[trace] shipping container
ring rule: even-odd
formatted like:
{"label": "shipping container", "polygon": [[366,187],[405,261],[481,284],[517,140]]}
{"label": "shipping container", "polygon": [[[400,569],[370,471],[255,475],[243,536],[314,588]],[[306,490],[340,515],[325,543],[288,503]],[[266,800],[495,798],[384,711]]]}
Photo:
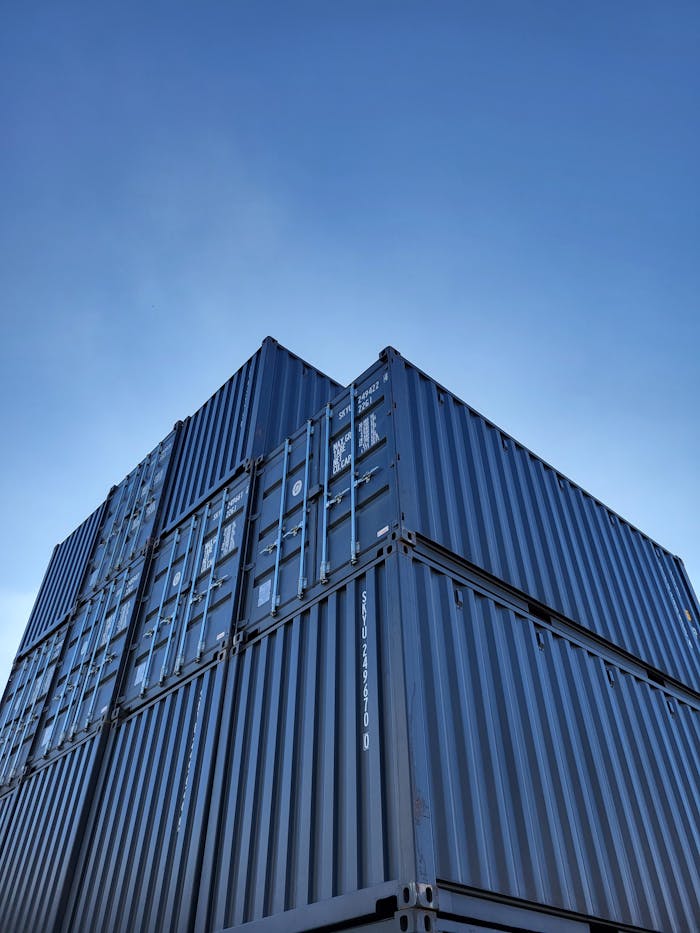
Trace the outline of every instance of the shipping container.
{"label": "shipping container", "polygon": [[78,596],[106,505],[105,502],[62,542],[55,547],[31,613],[16,656],[21,658],[45,637],[47,633],[61,624],[72,610]]}
{"label": "shipping container", "polygon": [[176,438],[174,430],[117,486],[110,491],[100,528],[81,592],[81,598],[85,599],[100,589],[126,566],[144,554],[154,535],[160,502],[167,478],[167,473]]}
{"label": "shipping container", "polygon": [[0,792],[22,775],[49,695],[51,690],[68,626],[64,625],[44,639],[15,664],[0,706]]}
{"label": "shipping container", "polygon": [[204,839],[214,767],[225,677],[225,664],[216,664],[134,715],[114,724],[109,731],[102,769],[82,837],[70,900],[61,929],[75,933],[99,930],[108,933],[143,931],[170,933],[192,930],[199,885]]}
{"label": "shipping container", "polygon": [[130,635],[135,609],[140,605],[140,591],[144,574],[145,558],[141,557],[123,570],[79,607],[69,624],[62,652],[47,700],[39,717],[29,763],[39,767],[43,761],[62,755],[67,747],[83,740],[85,736],[99,729],[112,714],[117,698],[117,689],[129,655]]}
{"label": "shipping container", "polygon": [[420,862],[414,843],[412,792],[408,767],[408,724],[406,715],[397,565],[380,561],[331,591],[237,653],[230,664],[202,872],[202,883],[195,930],[219,930],[396,880],[417,880]]}
{"label": "shipping container", "polygon": [[[95,774],[100,760],[102,736],[95,735],[24,779],[13,791],[11,797],[0,799],[0,922],[3,933],[54,932],[63,924],[69,884],[73,879],[77,849],[83,830],[85,817],[95,782]],[[6,817],[4,807],[9,807]]]}
{"label": "shipping container", "polygon": [[141,601],[126,668],[120,690],[119,704],[123,710],[133,710],[163,691],[170,689],[206,665],[229,645],[236,613],[234,609],[239,590],[239,568],[249,503],[250,475],[244,470],[171,531],[160,538],[152,558],[144,595]]}
{"label": "shipping container", "polygon": [[266,453],[287,436],[340,389],[340,385],[268,337],[252,357],[194,414],[184,422],[177,461],[169,487],[169,497],[162,526],[169,531],[225,482],[248,460]]}
{"label": "shipping container", "polygon": [[434,543],[530,598],[535,611],[559,615],[634,656],[662,675],[696,688],[700,687],[700,636],[697,626],[700,609],[681,562],[389,349],[379,361],[257,466],[243,622],[264,627],[295,601],[308,599],[322,586],[340,579],[371,558],[378,544],[391,534]]}
{"label": "shipping container", "polygon": [[106,931],[294,933],[310,930],[536,931],[540,933],[693,933],[700,928],[700,667],[697,601],[681,562],[389,349],[345,390],[269,339],[201,410],[177,427],[109,496],[107,502],[56,550],[0,707],[0,927],[5,931]]}
{"label": "shipping container", "polygon": [[196,929],[219,931],[392,882],[439,883],[461,894],[475,893],[624,928],[671,932],[696,930],[700,914],[700,806],[694,776],[700,766],[700,698],[691,690],[661,686],[625,655],[530,614],[526,604],[440,562],[440,551],[430,557],[400,542],[386,543],[381,556],[260,634],[241,644],[230,666],[204,859]]}

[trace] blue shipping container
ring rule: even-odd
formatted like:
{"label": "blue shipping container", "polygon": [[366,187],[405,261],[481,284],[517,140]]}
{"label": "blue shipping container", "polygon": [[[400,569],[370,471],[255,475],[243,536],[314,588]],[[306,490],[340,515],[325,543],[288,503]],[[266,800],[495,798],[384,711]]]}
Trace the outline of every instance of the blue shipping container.
{"label": "blue shipping container", "polygon": [[45,760],[60,757],[66,750],[100,728],[111,715],[117,701],[117,691],[124,668],[130,655],[131,633],[135,611],[140,604],[140,590],[144,575],[145,558],[140,558],[127,567],[84,602],[70,622],[57,669],[45,702],[38,714],[34,741],[29,758],[31,766],[40,767]]}
{"label": "blue shipping container", "polygon": [[196,930],[218,930],[258,922],[260,931],[289,929],[282,915],[393,883],[416,883],[507,900],[524,908],[546,908],[582,923],[586,917],[627,928],[673,932],[694,930],[700,913],[700,806],[692,779],[700,766],[700,701],[693,691],[662,687],[621,656],[613,663],[607,650],[528,613],[527,605],[441,565],[439,551],[430,559],[403,542],[385,541],[378,557],[341,582],[328,587],[240,649],[231,661],[213,790]]}
{"label": "blue shipping container", "polygon": [[177,433],[173,431],[130,472],[119,485],[112,489],[108,498],[81,592],[81,599],[87,599],[126,567],[145,553],[155,534],[161,500],[167,479],[169,466]]}
{"label": "blue shipping container", "polygon": [[42,642],[16,662],[0,706],[0,793],[23,774],[37,730],[37,726],[53,684],[68,626],[65,625],[45,638]]}
{"label": "blue shipping container", "polygon": [[44,638],[46,634],[61,623],[73,609],[79,593],[102,519],[106,503],[105,502],[62,542],[55,547],[20,644],[17,657],[21,657]]}
{"label": "blue shipping container", "polygon": [[433,543],[530,599],[536,612],[556,615],[631,655],[669,679],[700,689],[700,607],[680,561],[502,432],[391,350],[258,466],[242,625],[259,629],[328,582],[335,582],[372,557],[384,538],[393,534],[413,541]]}
{"label": "blue shipping container", "polygon": [[239,588],[239,572],[249,504],[250,475],[245,472],[234,478],[176,527],[161,537],[153,556],[131,643],[131,648],[118,695],[121,710],[133,710],[202,669],[228,647],[231,639]]}
{"label": "blue shipping container", "polygon": [[[75,929],[99,916],[109,929],[205,930],[269,920],[271,930],[292,930],[280,916],[367,891],[377,903],[405,886],[423,885],[454,899],[461,893],[489,895],[533,916],[533,907],[556,911],[573,924],[592,917],[631,929],[690,931],[698,914],[700,809],[690,776],[700,767],[700,704],[693,692],[661,686],[625,660],[529,613],[527,604],[441,563],[441,551],[430,557],[400,541],[385,538],[373,560],[329,587],[222,660],[103,732],[104,765],[74,767],[99,732],[27,776],[10,794],[11,825],[0,845],[0,904],[7,905],[8,928]],[[66,904],[70,887],[70,911],[56,920],[56,904]],[[48,899],[44,879],[59,879]]]}
{"label": "blue shipping container", "polygon": [[163,519],[163,527],[170,530],[234,474],[248,460],[268,452],[340,389],[340,385],[268,337],[254,355],[194,414],[185,421],[176,462],[169,488],[169,499]]}

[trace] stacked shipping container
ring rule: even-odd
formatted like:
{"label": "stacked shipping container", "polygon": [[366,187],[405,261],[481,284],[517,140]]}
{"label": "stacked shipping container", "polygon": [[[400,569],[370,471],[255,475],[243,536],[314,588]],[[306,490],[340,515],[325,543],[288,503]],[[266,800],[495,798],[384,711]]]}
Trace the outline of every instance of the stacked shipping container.
{"label": "stacked shipping container", "polygon": [[0,710],[0,907],[9,930],[251,930],[367,929],[428,930],[676,931],[700,929],[700,813],[694,780],[700,761],[700,609],[682,563],[389,349],[345,391],[269,339],[247,364],[112,492],[104,506],[55,552]]}

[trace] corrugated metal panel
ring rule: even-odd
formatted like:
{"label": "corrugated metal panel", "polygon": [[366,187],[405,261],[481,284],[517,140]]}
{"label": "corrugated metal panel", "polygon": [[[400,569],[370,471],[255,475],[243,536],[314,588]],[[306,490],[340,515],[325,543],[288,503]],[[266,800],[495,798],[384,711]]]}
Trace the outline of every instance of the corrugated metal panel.
{"label": "corrugated metal panel", "polygon": [[442,880],[653,930],[695,930],[700,913],[700,808],[696,777],[700,763],[700,709],[697,699],[680,702],[649,681],[636,677],[524,615],[518,614],[442,572],[404,557],[402,593],[406,645],[421,646],[411,657],[422,715],[412,732],[417,788],[429,801],[429,817],[435,845],[435,874]]}
{"label": "corrugated metal panel", "polygon": [[139,558],[81,605],[75,617],[71,620],[57,672],[52,682],[51,692],[40,715],[31,756],[32,763],[36,764],[47,758],[62,755],[66,747],[81,740],[100,725],[110,714],[116,699],[116,691],[130,643],[129,636],[144,571],[144,560]]}
{"label": "corrugated metal panel", "polygon": [[401,507],[406,527],[438,543],[666,673],[696,688],[700,687],[700,606],[685,578],[679,561],[398,355],[389,350],[396,417]]}
{"label": "corrugated metal panel", "polygon": [[174,430],[110,493],[98,536],[81,592],[82,599],[86,598],[102,587],[125,567],[142,555],[154,533],[161,497],[165,488],[176,435]]}
{"label": "corrugated metal panel", "polygon": [[271,338],[267,338],[257,352],[185,424],[163,524],[166,529],[181,521],[191,510],[225,482],[247,460],[267,452],[290,433],[340,389],[338,384],[288,351]]}
{"label": "corrugated metal panel", "polygon": [[8,827],[11,823],[12,815],[17,796],[16,790],[9,791],[5,790],[4,794],[0,798],[0,846],[2,846]]}
{"label": "corrugated metal panel", "polygon": [[0,844],[0,915],[3,933],[50,932],[56,930],[64,914],[67,883],[72,880],[76,842],[80,839],[85,811],[93,784],[93,773],[99,758],[100,744],[99,737],[94,737],[23,781],[14,792],[15,802],[10,817],[5,823]]}
{"label": "corrugated metal panel", "polygon": [[65,626],[47,637],[21,660],[16,663],[0,707],[0,786],[9,784],[21,775],[37,730],[37,725],[43,713],[47,698],[51,689],[67,628]]}
{"label": "corrugated metal panel", "polygon": [[410,789],[404,755],[407,741],[403,700],[396,569],[380,564],[365,570],[236,655],[231,663],[202,876],[202,887],[196,925],[197,930],[219,929],[263,917],[397,878],[415,877]]}
{"label": "corrugated metal panel", "polygon": [[681,682],[700,688],[700,637],[696,628],[697,602],[679,561],[620,519],[397,356],[390,365],[379,362],[353,383],[354,405],[350,405],[350,390],[344,391],[258,466],[247,566],[246,601],[241,611],[245,625],[263,627],[297,601],[314,597],[322,581],[339,581],[364,561],[371,560],[384,539],[399,531],[406,535],[417,534],[444,547],[539,602]]}
{"label": "corrugated metal panel", "polygon": [[104,503],[61,543],[55,547],[19,647],[18,657],[23,656],[71,611],[78,595],[105,507]]}
{"label": "corrugated metal panel", "polygon": [[154,695],[173,686],[210,662],[214,656],[229,645],[234,620],[234,609],[239,587],[239,570],[249,502],[250,477],[245,474],[218,492],[180,525],[161,538],[153,559],[132,642],[128,664],[120,690],[120,706],[130,710],[142,705]]}
{"label": "corrugated metal panel", "polygon": [[110,730],[99,786],[83,838],[79,865],[63,929],[72,931],[125,931],[184,931],[192,929],[215,756],[225,677],[225,664],[219,664]]}

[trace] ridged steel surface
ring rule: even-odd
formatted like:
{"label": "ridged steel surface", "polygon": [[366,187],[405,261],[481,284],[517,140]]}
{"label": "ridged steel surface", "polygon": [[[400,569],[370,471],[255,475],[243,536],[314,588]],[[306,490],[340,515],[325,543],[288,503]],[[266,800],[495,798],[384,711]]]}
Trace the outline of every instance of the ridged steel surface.
{"label": "ridged steel surface", "polygon": [[234,621],[234,608],[240,585],[239,570],[249,502],[250,476],[245,474],[229,483],[169,534],[163,535],[153,556],[131,643],[131,649],[120,691],[120,706],[124,709],[133,709],[146,703],[155,695],[174,686],[211,661],[213,656],[229,646]]}
{"label": "ridged steel surface", "polygon": [[410,790],[406,766],[406,737],[396,569],[380,564],[366,570],[233,657],[230,670],[204,860],[196,930],[218,930],[393,879],[415,876]]}
{"label": "ridged steel surface", "polygon": [[60,660],[50,691],[39,715],[30,760],[36,766],[46,759],[61,756],[68,747],[83,740],[86,735],[99,728],[116,703],[116,692],[130,646],[129,634],[144,572],[144,559],[137,559],[82,604],[69,625]]}
{"label": "ridged steel surface", "polygon": [[[327,901],[404,883],[442,883],[455,905],[481,893],[568,914],[556,930],[577,930],[581,916],[667,933],[700,929],[700,798],[699,604],[680,562],[391,350],[344,391],[269,339],[239,373],[125,479],[104,505],[55,551],[0,709],[0,929],[214,931],[250,922],[259,931],[285,931],[285,910],[299,917]],[[474,921],[490,927],[489,912]]]}
{"label": "ridged steel surface", "polygon": [[664,672],[697,689],[700,685],[700,606],[677,559],[395,353],[390,354],[396,417],[397,447],[400,454],[400,498],[405,526],[440,544]]}
{"label": "ridged steel surface", "polygon": [[11,783],[22,775],[52,686],[68,626],[66,625],[52,633],[16,663],[0,706],[0,788]]}
{"label": "ridged steel surface", "polygon": [[227,479],[248,459],[266,453],[289,434],[340,389],[338,384],[268,337],[257,352],[183,425],[177,463],[170,488],[168,504],[162,526],[168,528],[177,523]]}
{"label": "ridged steel surface", "polygon": [[680,682],[700,690],[700,609],[681,562],[503,433],[391,350],[386,361],[378,362],[353,383],[352,390],[345,390],[258,465],[242,622],[261,627],[300,598],[311,599],[323,581],[337,582],[372,555],[394,531],[422,536],[516,588],[532,600],[569,619]]}
{"label": "ridged steel surface", "polygon": [[17,796],[16,791],[6,791],[0,798],[0,840],[4,839],[6,832],[6,827],[10,824]]}
{"label": "ridged steel surface", "polygon": [[85,829],[71,896],[61,929],[73,932],[98,930],[113,933],[190,931],[200,882],[200,865],[215,756],[226,666],[221,663],[110,730],[97,789]]}
{"label": "ridged steel surface", "polygon": [[52,933],[63,919],[67,885],[73,878],[75,847],[80,838],[85,811],[94,785],[94,773],[99,757],[99,737],[94,737],[30,776],[13,791],[14,803],[9,818],[0,824],[0,923],[3,933],[27,933],[33,931]]}
{"label": "ridged steel surface", "polygon": [[402,596],[406,644],[419,646],[411,660],[420,715],[413,723],[412,735],[417,791],[429,800],[428,817],[435,846],[435,876],[446,881],[667,933],[696,930],[700,914],[700,802],[697,779],[700,762],[700,705],[696,699],[681,703],[653,683],[637,677],[463,584],[459,579],[403,557]]}
{"label": "ridged steel surface", "polygon": [[176,435],[174,430],[110,492],[80,596],[85,599],[101,588],[117,574],[144,553],[148,543],[154,535],[161,500],[165,487]]}
{"label": "ridged steel surface", "polygon": [[67,615],[75,604],[87,567],[105,507],[105,502],[62,542],[55,547],[22,638],[18,652],[18,657],[22,656]]}

